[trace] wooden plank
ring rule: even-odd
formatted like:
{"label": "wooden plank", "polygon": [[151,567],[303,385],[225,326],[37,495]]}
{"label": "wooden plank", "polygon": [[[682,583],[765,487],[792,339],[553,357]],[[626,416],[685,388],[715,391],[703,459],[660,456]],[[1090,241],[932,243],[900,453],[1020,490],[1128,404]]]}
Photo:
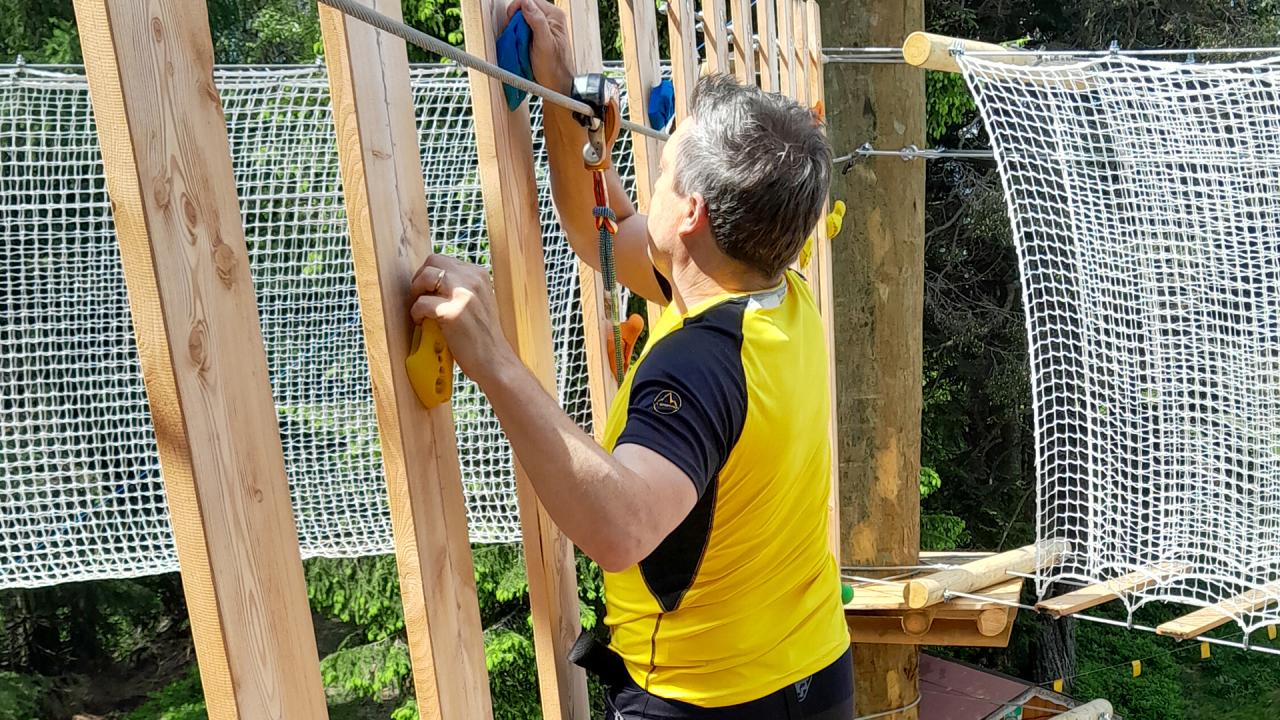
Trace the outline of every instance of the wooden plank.
{"label": "wooden plank", "polygon": [[974,561],[953,569],[944,570],[906,582],[904,593],[904,599],[909,607],[916,609],[927,607],[942,602],[947,591],[971,593],[1004,581],[1012,573],[1031,573],[1039,567],[1051,566],[1068,547],[1063,541],[1046,541],[1038,547],[1032,545]]}
{"label": "wooden plank", "polygon": [[[905,582],[894,581],[886,583],[872,583],[858,584],[854,586],[854,598],[844,606],[847,613],[888,612],[901,612],[912,609],[904,600]],[[982,588],[971,594],[992,598],[991,600],[963,597],[953,598],[935,606],[940,609],[962,611],[980,611],[1001,606],[998,601],[1017,601],[1023,580],[1017,577],[1009,577],[987,588]]]}
{"label": "wooden plank", "polygon": [[[629,118],[637,124],[648,125],[649,92],[662,80],[661,75],[655,4],[646,0],[619,0],[620,30],[622,34],[624,66],[628,91]],[[658,140],[633,131],[631,137],[636,187],[636,206],[638,212],[646,215],[649,211],[654,182],[657,178],[662,146]],[[663,310],[663,306],[648,302],[649,327],[654,327]]]}
{"label": "wooden plank", "polygon": [[[647,0],[618,0],[630,120],[648,127],[649,92],[661,81],[660,62],[655,4]],[[637,210],[642,213],[648,213],[654,183],[657,177],[662,145],[655,139],[633,131],[631,137],[636,178]]]}
{"label": "wooden plank", "polygon": [[[961,73],[952,51],[953,47],[960,47],[969,52],[1010,52],[1007,48],[989,43],[953,38],[919,31],[909,34],[903,44],[904,60],[910,65],[940,72]],[[1015,64],[1029,64],[1037,62],[1035,54],[1021,59],[1012,54],[996,59]]]}
{"label": "wooden plank", "polygon": [[779,63],[779,57],[775,40],[777,21],[774,3],[769,0],[756,0],[756,31],[757,59],[760,69],[759,83],[761,88],[768,92],[779,92],[781,87]]}
{"label": "wooden plank", "polygon": [[730,60],[724,0],[700,0],[706,63],[702,74],[728,72],[730,68]]}
{"label": "wooden plank", "polygon": [[[593,433],[597,440],[602,439],[610,405],[619,388],[609,362],[613,354],[611,320],[606,310],[602,274],[578,258],[581,307]],[[576,74],[604,71],[599,27],[598,4],[556,0],[556,5],[565,12],[570,46]]]}
{"label": "wooden plank", "polygon": [[804,0],[792,0],[791,10],[792,30],[793,71],[795,79],[794,97],[807,107],[814,103],[809,98],[811,69],[808,56],[808,45],[809,41],[807,29],[808,19],[808,13],[807,6]]}
{"label": "wooden plank", "polygon": [[[796,97],[797,71],[793,46],[793,21],[792,16],[793,0],[776,0],[776,31],[772,40],[776,45],[779,70],[779,84],[775,90],[790,97]],[[758,0],[762,2],[768,2],[768,0]]]}
{"label": "wooden plank", "polygon": [[[417,399],[404,368],[413,326],[406,302],[414,272],[432,251],[407,53],[403,42],[326,6],[319,6],[355,273],[387,485],[409,652],[419,713],[424,718],[490,718],[492,710],[452,412],[448,404],[427,410]],[[363,0],[366,5],[400,20],[400,0]]]}
{"label": "wooden plank", "polygon": [[675,99],[675,118],[677,123],[681,122],[689,115],[689,99],[697,80],[699,69],[699,56],[696,45],[695,14],[693,0],[668,0],[667,7],[668,31],[672,80]]}
{"label": "wooden plank", "polygon": [[1104,582],[1091,585],[1054,598],[1050,598],[1040,601],[1036,606],[1037,610],[1056,619],[1074,614],[1118,598],[1127,593],[1137,592],[1162,583],[1175,576],[1187,571],[1191,566],[1187,563],[1167,563],[1142,569]]}
{"label": "wooden plank", "polygon": [[756,61],[757,52],[754,46],[752,0],[731,0],[730,10],[733,29],[733,47],[732,58],[735,77],[743,84],[757,84]]}
{"label": "wooden plank", "polygon": [[1231,598],[1162,624],[1156,628],[1157,634],[1184,640],[1200,636],[1235,619],[1239,616],[1275,604],[1280,596],[1280,580],[1243,593]]}
{"label": "wooden plank", "polygon": [[[504,332],[519,355],[549,393],[555,393],[556,380],[542,242],[527,104],[512,112],[507,111],[501,83],[475,71],[470,71],[480,179],[490,240],[495,289]],[[515,470],[529,585],[543,714],[547,720],[588,719],[585,673],[566,659],[580,628],[573,546],[546,514],[517,458]],[[466,50],[490,62],[496,62],[495,42],[500,15],[505,18],[506,0],[462,0]]]}
{"label": "wooden plank", "polygon": [[213,52],[205,3],[186,0],[77,0],[74,4],[140,357],[158,448],[192,631],[209,716],[212,720],[326,718],[327,713],[279,434],[220,98],[213,81]]}

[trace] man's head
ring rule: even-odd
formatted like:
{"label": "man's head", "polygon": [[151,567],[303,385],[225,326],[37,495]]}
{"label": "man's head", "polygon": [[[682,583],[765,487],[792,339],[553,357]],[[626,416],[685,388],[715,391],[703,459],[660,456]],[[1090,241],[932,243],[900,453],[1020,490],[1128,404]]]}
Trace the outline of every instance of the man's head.
{"label": "man's head", "polygon": [[818,120],[810,110],[787,98],[739,84],[727,75],[712,75],[700,79],[692,96],[689,119],[681,124],[663,150],[661,175],[655,187],[649,222],[656,264],[667,274],[673,257],[682,253],[694,254],[711,249],[695,247],[700,243],[707,244],[749,272],[770,280],[777,277],[795,260],[819,218],[830,184],[831,150]]}

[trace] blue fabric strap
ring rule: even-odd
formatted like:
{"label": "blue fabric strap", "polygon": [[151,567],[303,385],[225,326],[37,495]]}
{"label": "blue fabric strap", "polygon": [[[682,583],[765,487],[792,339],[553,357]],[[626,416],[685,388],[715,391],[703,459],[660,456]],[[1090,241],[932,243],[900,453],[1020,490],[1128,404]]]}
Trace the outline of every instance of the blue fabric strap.
{"label": "blue fabric strap", "polygon": [[675,115],[674,94],[674,88],[671,79],[665,79],[652,88],[650,92],[647,110],[649,123],[652,128],[659,130],[665,129]]}

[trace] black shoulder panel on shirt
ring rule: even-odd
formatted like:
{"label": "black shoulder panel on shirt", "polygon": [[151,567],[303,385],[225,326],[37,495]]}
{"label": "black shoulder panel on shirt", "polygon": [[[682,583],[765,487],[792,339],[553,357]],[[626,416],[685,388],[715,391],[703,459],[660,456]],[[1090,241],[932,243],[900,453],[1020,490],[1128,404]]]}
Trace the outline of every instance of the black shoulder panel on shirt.
{"label": "black shoulder panel on shirt", "polygon": [[693,581],[707,544],[713,522],[718,474],[740,436],[745,422],[748,395],[742,359],[743,317],[748,299],[741,298],[723,302],[690,319],[657,343],[640,364],[633,379],[626,424],[616,444],[638,444],[659,453],[683,471],[695,485],[699,499],[692,511],[639,566],[647,585],[665,611],[674,610]]}

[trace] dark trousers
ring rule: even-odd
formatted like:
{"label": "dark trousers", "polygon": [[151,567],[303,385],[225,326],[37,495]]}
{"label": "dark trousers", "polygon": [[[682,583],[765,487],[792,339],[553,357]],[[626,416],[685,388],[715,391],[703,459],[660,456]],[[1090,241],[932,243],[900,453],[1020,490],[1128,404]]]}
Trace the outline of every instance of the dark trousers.
{"label": "dark trousers", "polygon": [[811,676],[757,700],[729,707],[705,708],[682,702],[664,699],[648,693],[628,678],[622,684],[606,689],[605,720],[852,720],[854,713],[853,666],[850,649],[835,662]]}

